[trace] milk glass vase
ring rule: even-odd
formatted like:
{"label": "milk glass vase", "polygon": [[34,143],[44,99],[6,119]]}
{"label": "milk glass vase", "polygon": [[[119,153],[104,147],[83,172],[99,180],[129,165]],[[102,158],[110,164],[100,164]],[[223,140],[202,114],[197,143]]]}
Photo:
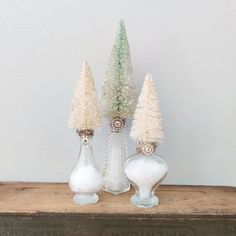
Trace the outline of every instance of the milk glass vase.
{"label": "milk glass vase", "polygon": [[119,194],[130,190],[130,184],[124,172],[124,164],[127,159],[127,129],[125,125],[125,119],[115,118],[111,121],[110,126],[111,128],[109,133],[105,159],[103,176],[104,176],[103,188],[104,190],[113,194]]}
{"label": "milk glass vase", "polygon": [[126,161],[124,170],[126,175],[130,181],[133,187],[135,188],[136,192],[131,198],[131,203],[138,207],[146,208],[153,207],[159,204],[159,198],[155,196],[154,193],[156,189],[167,173],[168,169],[166,162],[159,156],[155,153],[156,143],[145,143],[139,142],[137,149],[137,153],[133,155]]}
{"label": "milk glass vase", "polygon": [[96,193],[101,189],[102,185],[102,175],[99,170],[99,169],[94,160],[91,141],[92,142],[93,130],[76,130],[80,137],[81,143],[78,161],[73,170],[70,176],[69,185],[71,189],[75,194],[73,199],[76,204],[85,205],[97,203],[96,202],[100,199]]}

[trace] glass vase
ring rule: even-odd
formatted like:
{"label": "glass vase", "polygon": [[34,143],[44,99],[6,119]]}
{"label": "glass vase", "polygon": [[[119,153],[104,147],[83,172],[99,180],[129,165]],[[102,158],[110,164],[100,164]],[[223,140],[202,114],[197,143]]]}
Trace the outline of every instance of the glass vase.
{"label": "glass vase", "polygon": [[125,124],[125,120],[117,118],[111,121],[111,128],[109,134],[106,152],[104,167],[104,174],[103,172],[104,179],[103,186],[103,190],[109,192],[113,194],[118,194],[126,192],[130,190],[130,184],[124,172],[124,164],[127,159],[127,132]]}
{"label": "glass vase", "polygon": [[168,166],[164,160],[154,152],[155,150],[155,144],[146,143],[139,146],[137,153],[133,155],[126,161],[124,169],[126,175],[130,181],[133,187],[135,188],[136,194],[131,197],[131,203],[138,207],[146,208],[153,207],[159,204],[159,199],[154,194],[154,192],[166,175],[168,170]]}
{"label": "glass vase", "polygon": [[102,185],[102,175],[99,170],[99,169],[94,160],[92,148],[92,139],[93,131],[89,130],[78,131],[81,141],[79,156],[78,161],[73,170],[70,176],[69,185],[72,191],[76,193],[73,199],[76,204],[86,205],[95,203],[100,199],[96,193],[101,189]]}

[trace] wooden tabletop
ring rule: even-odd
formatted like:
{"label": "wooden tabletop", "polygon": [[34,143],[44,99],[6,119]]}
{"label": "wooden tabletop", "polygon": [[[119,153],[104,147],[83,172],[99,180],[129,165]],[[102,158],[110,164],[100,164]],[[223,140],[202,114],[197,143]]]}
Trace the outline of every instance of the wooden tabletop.
{"label": "wooden tabletop", "polygon": [[156,193],[160,200],[160,204],[156,207],[148,209],[137,208],[131,204],[129,200],[134,191],[122,194],[116,196],[102,191],[99,194],[100,200],[96,205],[83,206],[75,205],[72,200],[73,194],[69,189],[67,184],[33,183],[0,183],[0,215],[32,215],[55,214],[57,215],[72,214],[119,215],[127,215],[164,216],[170,217],[174,216],[209,217],[223,217],[236,218],[236,188],[232,187],[220,187],[198,186],[170,186],[166,185],[160,186]]}

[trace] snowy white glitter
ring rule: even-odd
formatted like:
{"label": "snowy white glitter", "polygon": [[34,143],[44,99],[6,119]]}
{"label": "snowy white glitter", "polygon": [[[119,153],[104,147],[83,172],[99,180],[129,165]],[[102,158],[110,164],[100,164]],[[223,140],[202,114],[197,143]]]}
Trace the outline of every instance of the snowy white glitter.
{"label": "snowy white glitter", "polygon": [[70,177],[70,187],[73,192],[78,193],[95,193],[99,191],[101,189],[102,185],[102,176],[100,172],[93,166],[91,165],[87,165],[89,166],[82,166],[78,169],[75,171],[73,171]]}
{"label": "snowy white glitter", "polygon": [[139,192],[139,193],[143,195],[147,195],[151,193],[151,191],[152,187],[162,179],[165,175],[167,171],[167,166],[161,163],[158,163],[154,158],[150,157],[142,156],[144,157],[138,158],[134,161],[132,161],[128,162],[125,166],[125,173],[129,180],[136,184],[138,186]]}

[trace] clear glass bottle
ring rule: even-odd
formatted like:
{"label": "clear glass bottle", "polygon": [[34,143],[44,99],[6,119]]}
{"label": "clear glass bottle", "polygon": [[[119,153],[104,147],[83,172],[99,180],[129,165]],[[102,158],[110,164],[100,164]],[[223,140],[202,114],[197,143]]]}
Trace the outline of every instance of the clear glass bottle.
{"label": "clear glass bottle", "polygon": [[156,189],[167,173],[168,167],[165,161],[159,156],[155,153],[156,143],[139,143],[137,150],[137,153],[129,157],[125,164],[124,170],[126,175],[136,190],[136,194],[132,196],[130,200],[135,206],[140,207],[147,208],[157,206],[160,200],[154,195],[155,188]]}
{"label": "clear glass bottle", "polygon": [[96,203],[99,199],[96,193],[101,189],[102,185],[102,175],[99,169],[94,160],[91,142],[92,141],[93,131],[91,130],[76,130],[81,139],[81,143],[78,161],[73,170],[70,176],[69,185],[72,191],[76,193],[73,199],[75,203],[83,205],[92,204]]}
{"label": "clear glass bottle", "polygon": [[103,172],[104,179],[103,186],[103,190],[109,192],[113,194],[118,194],[126,192],[130,190],[130,184],[124,172],[124,164],[127,159],[127,132],[124,119],[114,118],[111,122],[111,128],[109,134],[107,147],[105,160],[104,165],[104,174]]}

